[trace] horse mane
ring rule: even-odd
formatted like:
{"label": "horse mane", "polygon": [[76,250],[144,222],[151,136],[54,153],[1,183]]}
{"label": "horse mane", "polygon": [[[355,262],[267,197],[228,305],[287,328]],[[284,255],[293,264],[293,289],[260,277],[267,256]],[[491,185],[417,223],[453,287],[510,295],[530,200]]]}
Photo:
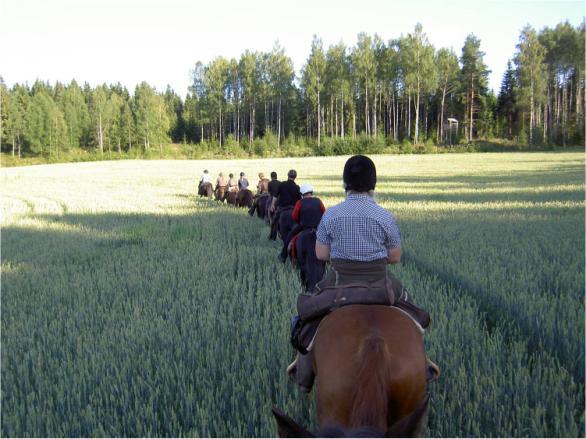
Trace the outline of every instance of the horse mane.
{"label": "horse mane", "polygon": [[352,408],[350,418],[350,426],[354,428],[368,426],[379,428],[385,431],[387,426],[389,409],[388,381],[390,374],[390,354],[385,341],[380,335],[375,334],[369,336],[361,342],[357,355],[358,363],[360,368],[357,376]]}

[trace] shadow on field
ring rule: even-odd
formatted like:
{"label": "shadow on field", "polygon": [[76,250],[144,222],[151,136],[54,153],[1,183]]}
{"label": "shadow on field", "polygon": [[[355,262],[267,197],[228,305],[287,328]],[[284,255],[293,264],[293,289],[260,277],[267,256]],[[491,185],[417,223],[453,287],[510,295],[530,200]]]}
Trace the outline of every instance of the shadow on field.
{"label": "shadow on field", "polygon": [[[515,175],[507,174],[436,176],[422,177],[400,176],[394,177],[382,176],[378,177],[376,194],[376,198],[381,201],[466,203],[484,205],[479,207],[491,210],[496,206],[487,206],[492,203],[511,202],[531,202],[536,203],[565,201],[580,202],[584,201],[584,167],[571,165],[563,167],[558,170],[550,169],[539,171],[515,171]],[[316,191],[315,195],[319,197],[343,197],[345,192],[341,189],[332,191]],[[339,182],[341,177],[333,176],[323,176],[322,180]],[[576,188],[556,188],[556,186],[566,186],[572,183]],[[400,192],[404,188],[409,189],[408,193]],[[536,192],[536,187],[542,188]],[[430,193],[430,188],[436,192]],[[559,206],[564,209],[568,207]]]}
{"label": "shadow on field", "polygon": [[[267,240],[268,230],[263,221],[248,216],[245,209],[219,208],[215,202],[200,201],[190,213],[171,214],[125,214],[119,213],[44,215],[31,216],[27,226],[3,226],[1,235],[2,259],[2,436],[75,437],[125,437],[273,437],[276,433],[269,406],[291,407],[293,396],[283,371],[292,357],[287,335],[295,294],[300,287],[296,273],[277,262],[278,244]],[[230,415],[239,422],[224,422]]]}
{"label": "shadow on field", "polygon": [[[57,260],[68,257],[65,250],[71,249],[75,255],[82,249],[107,247],[116,248],[141,245],[148,242],[160,243],[165,241],[186,246],[196,246],[206,243],[214,247],[220,247],[224,244],[223,240],[232,241],[232,237],[256,237],[268,232],[263,222],[251,220],[244,209],[238,209],[230,207],[218,208],[217,203],[199,199],[196,203],[198,212],[188,208],[177,214],[100,213],[81,214],[68,213],[62,215],[40,214],[29,216],[39,222],[39,226],[3,226],[1,236],[3,262],[21,262],[45,264],[53,264]],[[268,246],[269,240],[253,239],[247,240],[247,244],[261,250]]]}

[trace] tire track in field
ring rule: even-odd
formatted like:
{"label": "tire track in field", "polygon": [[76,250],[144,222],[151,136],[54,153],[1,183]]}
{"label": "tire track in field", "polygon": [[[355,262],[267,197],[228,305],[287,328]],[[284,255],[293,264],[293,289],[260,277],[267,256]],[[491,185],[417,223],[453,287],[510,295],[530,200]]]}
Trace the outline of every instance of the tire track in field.
{"label": "tire track in field", "polygon": [[23,216],[33,216],[37,214],[50,213],[64,215],[68,213],[68,207],[66,203],[59,199],[45,196],[36,198],[34,197],[28,198],[9,195],[5,196],[9,200],[14,200],[26,206],[18,215]]}
{"label": "tire track in field", "polygon": [[[35,215],[35,204],[31,201],[26,198],[9,195],[4,195],[5,200],[11,201],[15,201],[22,205],[26,207],[21,211],[19,208],[19,212],[14,214],[18,216]],[[3,206],[7,205],[6,201],[4,201]]]}
{"label": "tire track in field", "polygon": [[[478,318],[485,323],[488,331],[492,332],[497,326],[510,343],[516,340],[515,330],[522,335],[531,355],[539,356],[545,353],[553,357],[565,368],[569,371],[577,383],[584,384],[585,378],[583,374],[584,362],[584,355],[582,351],[582,357],[575,360],[574,364],[569,364],[566,358],[567,353],[562,350],[561,345],[552,346],[535,337],[535,332],[524,322],[514,319],[514,313],[504,301],[497,296],[491,296],[485,289],[462,276],[442,270],[430,263],[424,261],[408,252],[403,252],[403,261],[404,265],[410,265],[423,274],[431,277],[435,277],[443,283],[452,286],[464,295],[478,304],[482,313]],[[525,315],[525,321],[530,317]]]}

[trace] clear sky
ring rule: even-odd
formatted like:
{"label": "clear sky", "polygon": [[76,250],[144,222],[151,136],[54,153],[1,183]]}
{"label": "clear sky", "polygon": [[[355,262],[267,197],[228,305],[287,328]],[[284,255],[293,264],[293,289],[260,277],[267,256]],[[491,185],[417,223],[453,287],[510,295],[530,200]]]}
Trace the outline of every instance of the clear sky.
{"label": "clear sky", "polygon": [[120,82],[133,92],[136,84],[145,80],[162,92],[168,84],[184,98],[190,81],[190,71],[198,60],[206,63],[217,56],[238,58],[246,49],[269,52],[277,39],[293,61],[298,75],[309,53],[312,37],[315,33],[322,38],[325,48],[342,40],[348,46],[354,46],[357,33],[379,34],[385,41],[412,32],[416,23],[420,22],[429,40],[436,48],[451,47],[460,56],[465,37],[472,32],[480,39],[485,61],[491,71],[490,85],[497,93],[508,59],[513,57],[521,29],[528,23],[538,30],[568,20],[574,27],[584,21],[586,0],[435,0],[300,0],[283,2],[274,0],[0,0],[0,73],[8,86],[27,81],[31,86],[35,79],[68,82],[72,79],[93,85]]}

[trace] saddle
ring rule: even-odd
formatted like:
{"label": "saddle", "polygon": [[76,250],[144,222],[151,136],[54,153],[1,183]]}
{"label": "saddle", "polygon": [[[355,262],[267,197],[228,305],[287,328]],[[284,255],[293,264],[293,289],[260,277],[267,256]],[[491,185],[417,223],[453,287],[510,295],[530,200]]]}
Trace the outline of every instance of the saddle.
{"label": "saddle", "polygon": [[[397,280],[386,275],[381,277],[375,274],[386,266],[379,264],[372,264],[360,267],[356,272],[354,268],[348,269],[344,264],[334,260],[333,264],[335,277],[335,282],[331,282],[334,276],[326,277],[312,291],[299,294],[297,301],[298,320],[292,325],[291,344],[304,355],[309,350],[321,321],[326,315],[342,306],[357,304],[394,306],[412,319],[422,332],[429,326],[431,320],[428,313],[411,302],[408,293]],[[362,278],[355,274],[366,271],[366,275]]]}

